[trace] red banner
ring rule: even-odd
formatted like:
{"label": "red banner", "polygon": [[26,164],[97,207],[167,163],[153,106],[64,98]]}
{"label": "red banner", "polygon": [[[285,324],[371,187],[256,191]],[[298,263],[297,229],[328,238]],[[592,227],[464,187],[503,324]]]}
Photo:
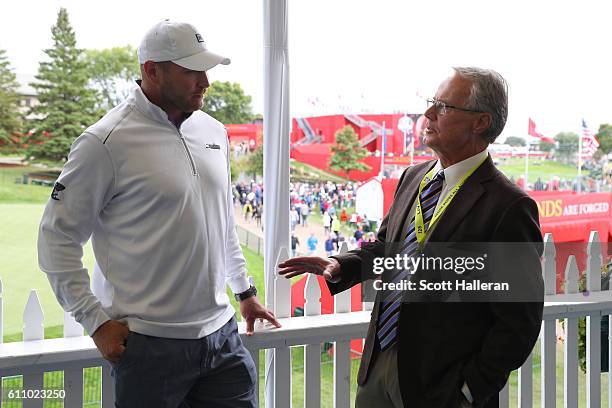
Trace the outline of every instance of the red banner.
{"label": "red banner", "polygon": [[537,202],[541,222],[558,221],[565,221],[591,219],[596,218],[611,219],[610,204],[612,197],[612,193],[593,193],[580,195],[571,193],[546,193],[530,192],[530,196]]}

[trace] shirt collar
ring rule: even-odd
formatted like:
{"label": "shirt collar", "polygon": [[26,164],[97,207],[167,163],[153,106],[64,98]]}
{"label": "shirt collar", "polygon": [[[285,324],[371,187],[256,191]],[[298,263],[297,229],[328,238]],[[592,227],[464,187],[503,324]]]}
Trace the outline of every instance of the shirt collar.
{"label": "shirt collar", "polygon": [[[141,89],[140,80],[136,80],[131,90],[130,96],[128,97],[128,101],[133,104],[144,114],[150,118],[159,122],[172,125],[174,128],[174,124],[170,121],[166,112],[158,106],[150,101]],[[185,119],[181,125],[184,124],[191,115],[191,113],[185,113]]]}
{"label": "shirt collar", "polygon": [[[457,184],[465,174],[482,161],[484,161],[488,154],[488,150],[484,148],[484,150],[460,162],[454,164],[444,169],[445,183],[446,186],[453,186]],[[433,175],[434,174],[441,170],[442,166],[440,160],[435,163]]]}

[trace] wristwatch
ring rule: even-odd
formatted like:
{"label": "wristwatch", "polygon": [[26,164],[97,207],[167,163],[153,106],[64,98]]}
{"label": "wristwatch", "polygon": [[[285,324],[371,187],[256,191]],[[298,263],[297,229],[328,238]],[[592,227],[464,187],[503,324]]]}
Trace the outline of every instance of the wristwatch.
{"label": "wristwatch", "polygon": [[239,302],[251,297],[256,296],[257,294],[257,290],[254,285],[251,285],[246,291],[236,294],[234,294],[235,299]]}

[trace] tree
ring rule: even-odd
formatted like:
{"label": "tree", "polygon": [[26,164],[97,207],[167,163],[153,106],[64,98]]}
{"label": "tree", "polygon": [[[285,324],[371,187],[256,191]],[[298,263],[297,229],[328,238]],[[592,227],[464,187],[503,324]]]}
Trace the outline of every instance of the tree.
{"label": "tree", "polygon": [[32,108],[30,113],[39,118],[33,120],[31,124],[32,129],[29,144],[28,155],[38,159],[45,159],[58,161],[66,158],[73,142],[83,131],[86,127],[92,124],[97,118],[95,106],[95,91],[87,86],[91,75],[87,72],[88,66],[83,56],[83,51],[76,47],[76,39],[75,34],[69,22],[68,13],[65,8],[60,8],[55,25],[51,28],[53,43],[53,47],[43,51],[48,55],[48,60],[40,63],[38,73],[35,77],[37,81],[31,84],[37,91],[40,104]]}
{"label": "tree", "polygon": [[555,141],[557,142],[557,146],[555,150],[556,155],[567,162],[568,162],[577,154],[578,150],[578,134],[571,132],[561,132],[554,137]]}
{"label": "tree", "polygon": [[19,85],[15,75],[10,68],[10,64],[5,54],[5,50],[0,50],[0,147],[10,151],[16,149],[19,141],[17,134],[21,128],[21,115],[19,111],[19,105],[20,97],[18,93],[18,89]]}
{"label": "tree", "polygon": [[214,81],[205,94],[204,103],[202,110],[224,124],[238,124],[250,122],[254,117],[251,107],[251,96],[245,94],[239,83],[235,83]]}
{"label": "tree", "polygon": [[263,175],[263,146],[261,143],[246,159],[245,171],[249,173],[253,174],[253,178],[254,180],[256,175]]}
{"label": "tree", "polygon": [[238,165],[236,166],[239,171],[243,171],[248,174],[252,174],[254,180],[257,174],[263,176],[264,159],[263,156],[263,134],[259,133],[257,135],[257,143],[258,147],[253,151],[247,155],[237,160]]}
{"label": "tree", "polygon": [[371,167],[358,161],[368,156],[368,150],[362,147],[358,140],[358,136],[354,130],[350,125],[346,125],[335,134],[335,143],[331,148],[333,154],[330,160],[329,165],[333,170],[345,173],[345,177],[348,178],[348,173],[352,170],[368,171]]}
{"label": "tree", "polygon": [[98,102],[98,106],[101,110],[105,111],[115,106],[127,98],[131,86],[136,79],[140,78],[140,69],[137,57],[137,53],[135,49],[129,45],[122,47],[116,47],[108,49],[96,50],[85,50],[85,59],[87,63],[91,83],[99,95]]}
{"label": "tree", "polygon": [[596,136],[600,144],[599,148],[603,153],[608,154],[612,152],[612,124],[601,124],[598,132]]}
{"label": "tree", "polygon": [[543,152],[550,152],[555,146],[555,144],[542,140],[540,140],[539,143],[539,150]]}
{"label": "tree", "polygon": [[526,145],[526,141],[523,138],[515,136],[510,136],[506,138],[505,143],[509,145],[514,147],[519,146],[524,146]]}

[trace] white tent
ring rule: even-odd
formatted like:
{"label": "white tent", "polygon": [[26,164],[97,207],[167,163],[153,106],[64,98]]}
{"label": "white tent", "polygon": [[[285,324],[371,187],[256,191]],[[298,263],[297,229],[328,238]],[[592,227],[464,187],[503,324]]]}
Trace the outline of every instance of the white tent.
{"label": "white tent", "polygon": [[378,177],[373,177],[360,186],[357,190],[356,195],[356,213],[360,215],[367,215],[368,219],[380,222],[383,218],[383,212],[384,194],[381,182]]}

